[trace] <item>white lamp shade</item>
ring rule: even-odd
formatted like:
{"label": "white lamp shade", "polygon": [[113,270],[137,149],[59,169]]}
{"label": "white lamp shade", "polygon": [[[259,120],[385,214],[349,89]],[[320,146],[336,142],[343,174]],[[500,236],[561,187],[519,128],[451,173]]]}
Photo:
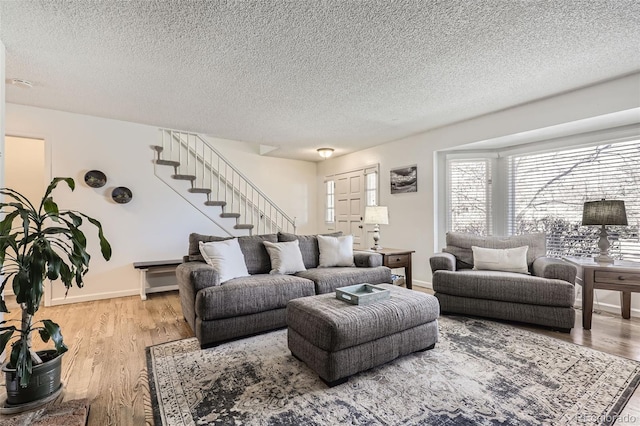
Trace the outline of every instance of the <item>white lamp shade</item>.
{"label": "white lamp shade", "polygon": [[367,206],[365,209],[364,224],[389,224],[388,213],[388,208],[385,206]]}

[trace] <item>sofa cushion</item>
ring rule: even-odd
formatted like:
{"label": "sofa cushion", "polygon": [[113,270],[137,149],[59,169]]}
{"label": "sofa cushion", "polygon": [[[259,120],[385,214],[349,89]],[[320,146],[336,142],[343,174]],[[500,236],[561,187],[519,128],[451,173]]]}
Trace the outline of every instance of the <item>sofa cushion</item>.
{"label": "sofa cushion", "polygon": [[[241,249],[245,258],[245,261],[249,274],[269,273],[271,266],[269,256],[262,242],[264,241],[277,242],[277,234],[265,234],[263,235],[237,237]],[[199,242],[224,241],[235,237],[231,237],[209,236],[196,233],[192,233],[189,237],[189,261],[200,261],[205,262],[199,251]]]}
{"label": "sofa cushion", "polygon": [[[279,232],[278,231],[277,238],[279,242],[286,242],[295,240],[299,241],[299,246],[302,256],[304,262],[305,268],[309,269],[318,267],[319,261],[319,251],[317,235],[298,235],[289,233]],[[320,235],[339,237],[337,236],[342,236],[342,231],[333,233],[323,234]]]}
{"label": "sofa cushion", "polygon": [[506,249],[495,249],[472,246],[473,257],[474,261],[474,270],[490,270],[528,274],[527,256],[528,246]]}
{"label": "sofa cushion", "polygon": [[256,274],[251,276],[233,279],[219,286],[209,287],[198,292],[196,296],[195,305],[196,316],[204,321],[252,314],[280,308],[285,308],[288,301],[295,298],[315,295],[314,283],[306,279],[291,275]]}
{"label": "sofa cushion", "polygon": [[269,254],[271,263],[271,274],[293,274],[297,272],[306,270],[299,247],[299,243],[296,239],[295,241],[274,243],[266,241],[263,242]]}
{"label": "sofa cushion", "polygon": [[569,307],[573,306],[575,295],[574,287],[570,282],[554,279],[548,279],[515,273],[492,271],[486,271],[464,270],[455,272],[439,270],[433,274],[432,283],[435,292],[456,296],[479,299],[484,299],[546,306]]}
{"label": "sofa cushion", "polygon": [[354,266],[353,251],[353,236],[350,235],[338,237],[318,236],[319,254],[319,263],[318,267],[322,268],[329,267],[345,267]]}
{"label": "sofa cushion", "polygon": [[446,233],[446,246],[442,251],[453,254],[456,258],[456,269],[469,269],[473,267],[473,256],[471,247],[474,246],[487,248],[500,249],[514,248],[524,246],[528,246],[527,259],[527,264],[529,268],[537,257],[541,257],[546,255],[546,237],[544,233],[540,233],[510,236],[479,236],[466,233],[452,232]]}
{"label": "sofa cushion", "polygon": [[335,291],[336,288],[351,285],[365,283],[376,284],[387,283],[391,283],[391,270],[383,266],[369,268],[349,267],[321,268],[313,268],[302,272],[296,273],[296,276],[306,278],[312,280],[315,284],[316,295]]}
{"label": "sofa cushion", "polygon": [[248,276],[244,255],[240,249],[237,239],[231,239],[222,241],[212,241],[207,243],[201,242],[199,244],[201,253],[207,264],[213,267],[218,272],[220,284],[234,278]]}

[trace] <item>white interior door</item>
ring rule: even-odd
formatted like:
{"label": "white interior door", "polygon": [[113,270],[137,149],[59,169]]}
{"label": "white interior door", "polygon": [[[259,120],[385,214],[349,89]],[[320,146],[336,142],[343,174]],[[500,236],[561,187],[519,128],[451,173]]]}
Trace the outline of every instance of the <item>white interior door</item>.
{"label": "white interior door", "polygon": [[354,238],[354,248],[364,248],[364,230],[362,224],[362,217],[364,213],[365,199],[365,185],[364,170],[350,172],[341,174],[335,176],[336,221],[336,230],[341,231],[346,235],[351,234]]}

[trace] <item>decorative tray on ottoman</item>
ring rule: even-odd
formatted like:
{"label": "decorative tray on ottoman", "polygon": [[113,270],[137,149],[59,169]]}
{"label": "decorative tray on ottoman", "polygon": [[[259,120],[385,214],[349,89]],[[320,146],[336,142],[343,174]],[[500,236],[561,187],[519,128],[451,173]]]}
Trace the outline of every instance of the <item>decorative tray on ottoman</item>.
{"label": "decorative tray on ottoman", "polygon": [[390,298],[390,290],[381,287],[366,283],[343,287],[336,288],[336,298],[343,301],[356,305],[365,305],[388,299]]}

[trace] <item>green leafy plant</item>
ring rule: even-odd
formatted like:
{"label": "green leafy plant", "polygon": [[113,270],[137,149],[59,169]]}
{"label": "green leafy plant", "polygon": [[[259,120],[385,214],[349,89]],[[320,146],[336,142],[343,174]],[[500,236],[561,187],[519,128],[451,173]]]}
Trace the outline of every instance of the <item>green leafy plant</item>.
{"label": "green leafy plant", "polygon": [[[100,222],[80,212],[67,210],[60,211],[51,194],[59,182],[65,182],[71,190],[75,189],[74,179],[57,177],[52,180],[37,208],[23,195],[13,189],[1,188],[0,194],[13,201],[0,203],[0,212],[4,216],[0,224],[0,262],[3,279],[0,289],[1,293],[11,277],[16,301],[22,310],[21,326],[9,325],[9,321],[0,321],[0,353],[12,340],[9,366],[16,369],[22,388],[28,385],[33,365],[44,362],[32,347],[32,334],[36,331],[44,342],[53,341],[57,356],[67,351],[59,325],[50,320],[32,321],[40,305],[44,291],[44,280],[61,280],[68,291],[74,284],[79,288],[83,287],[83,277],[88,271],[90,256],[86,251],[87,239],[80,228],[85,220],[97,228],[102,255],[106,261],[111,258],[111,246],[104,236]],[[3,295],[0,299],[0,312],[8,312]]]}

